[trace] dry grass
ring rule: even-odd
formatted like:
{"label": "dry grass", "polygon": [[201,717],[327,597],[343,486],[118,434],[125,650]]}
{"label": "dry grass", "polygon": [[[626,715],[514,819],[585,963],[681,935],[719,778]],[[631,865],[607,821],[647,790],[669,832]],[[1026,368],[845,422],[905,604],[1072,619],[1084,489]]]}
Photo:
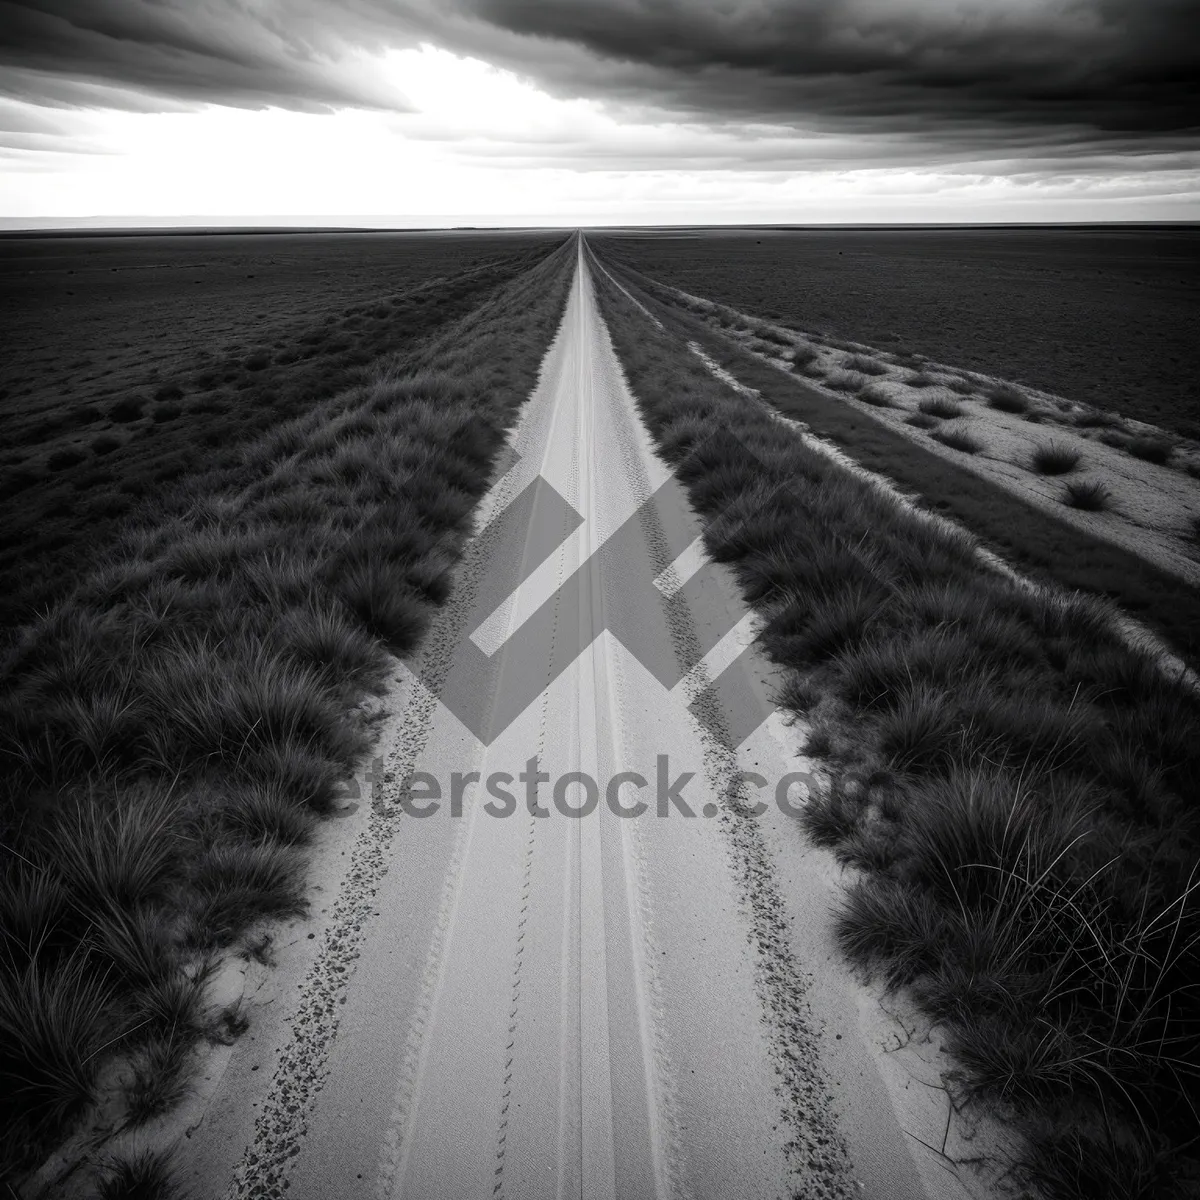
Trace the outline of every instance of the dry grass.
{"label": "dry grass", "polygon": [[922,389],[937,386],[941,383],[938,378],[926,370],[921,369],[905,377],[902,381],[906,386],[916,389]]}
{"label": "dry grass", "polygon": [[1112,492],[1102,481],[1094,480],[1069,481],[1065,486],[1062,496],[1063,503],[1073,508],[1093,512],[1105,511],[1111,505]]}
{"label": "dry grass", "polygon": [[931,432],[930,437],[942,444],[966,454],[975,454],[985,448],[985,443],[966,428],[959,426],[944,426]]}
{"label": "dry grass", "polygon": [[886,364],[867,354],[861,353],[854,353],[843,358],[841,365],[848,370],[869,376],[880,376],[887,375],[890,369]]}
{"label": "dry grass", "polygon": [[1125,448],[1135,457],[1155,464],[1164,465],[1169,462],[1174,445],[1168,440],[1160,437],[1148,436],[1136,436],[1129,439],[1125,444]]}
{"label": "dry grass", "polygon": [[[552,240],[522,236],[411,239],[403,263],[396,262],[394,243],[383,256],[392,270],[384,270],[364,239],[312,238],[295,261],[272,266],[272,275],[289,274],[314,257],[336,267],[316,290],[304,284],[274,296],[270,313],[257,312],[251,326],[273,321],[272,362],[258,370],[245,365],[255,351],[242,343],[223,341],[245,325],[245,278],[226,275],[236,251],[222,238],[111,238],[102,253],[138,260],[138,246],[156,243],[163,258],[205,246],[205,289],[198,291],[171,270],[154,270],[155,312],[145,314],[146,298],[128,277],[146,280],[147,271],[87,271],[94,279],[70,306],[81,326],[60,321],[60,308],[31,315],[24,360],[15,355],[0,365],[0,373],[25,371],[25,386],[11,390],[6,405],[7,460],[0,463],[0,498],[9,503],[4,559],[0,563],[0,645],[9,646],[14,628],[63,598],[84,570],[112,548],[121,527],[145,506],[158,510],[184,478],[210,474],[219,463],[235,476],[241,450],[263,432],[362,382],[391,354],[413,352],[430,337],[479,306],[485,298],[546,254]],[[112,337],[105,370],[80,376],[70,363],[45,352],[63,338],[95,338],[106,328]],[[338,296],[361,295],[374,279],[379,289],[371,304],[341,307]],[[142,315],[125,323],[109,300],[121,298]],[[219,304],[207,281],[221,279],[227,292]],[[261,253],[272,238],[252,239],[246,249]],[[36,290],[62,271],[45,267]]]}
{"label": "dry grass", "polygon": [[[1190,657],[1200,651],[1200,602],[1179,579],[1156,570],[1147,571],[1134,550],[1119,548],[1097,530],[1090,534],[1068,520],[1028,521],[1024,502],[996,491],[994,486],[964,464],[957,466],[946,456],[935,458],[889,423],[863,423],[855,407],[836,406],[816,392],[791,386],[784,375],[723,335],[713,323],[693,321],[690,309],[673,289],[631,271],[626,278],[658,302],[667,324],[701,345],[713,360],[755,389],[777,411],[821,431],[822,436],[871,469],[897,481],[904,490],[924,495],[928,502],[972,530],[1001,551],[1018,568],[1039,577],[1055,579],[1066,587],[1114,597]],[[1064,399],[1045,398],[1021,415],[1024,422],[1071,426],[1096,414]],[[991,382],[982,375],[924,364],[943,388],[956,378],[982,392]],[[1103,424],[1116,423],[1100,436],[1122,449],[1131,432],[1119,418],[1099,413]],[[1173,466],[1200,478],[1200,465],[1179,451]],[[894,351],[874,356],[895,365],[917,363],[912,355]],[[934,425],[920,412],[901,419],[919,429]],[[846,343],[847,352],[864,348]]]}
{"label": "dry grass", "polygon": [[952,419],[962,416],[964,410],[960,404],[945,397],[932,396],[922,398],[918,404],[919,411],[927,415],[944,419]]}
{"label": "dry grass", "polygon": [[840,369],[829,372],[824,381],[826,387],[836,391],[852,393],[859,393],[869,384],[869,376],[855,371]]}
{"label": "dry grass", "polygon": [[1044,475],[1060,475],[1069,473],[1077,467],[1082,456],[1079,449],[1065,443],[1051,441],[1036,447],[1032,455],[1031,462],[1033,470]]}
{"label": "dry grass", "polygon": [[905,418],[905,424],[917,428],[925,430],[930,430],[937,429],[940,424],[940,418],[930,414],[918,412]]}
{"label": "dry grass", "polygon": [[172,1179],[169,1156],[147,1150],[136,1154],[111,1158],[105,1165],[98,1187],[97,1200],[175,1200],[182,1195]]}
{"label": "dry grass", "polygon": [[[656,439],[687,406],[690,446],[672,459],[706,528],[709,552],[734,570],[746,598],[764,614],[763,649],[789,673],[780,699],[810,723],[806,751],[829,758],[838,784],[806,809],[811,832],[864,872],[841,908],[838,931],[848,954],[895,985],[908,984],[917,1002],[949,1031],[969,1095],[995,1100],[1021,1124],[1033,1147],[1024,1168],[1071,1200],[1149,1194],[1172,1171],[1195,1170],[1194,1119],[1200,1092],[1200,899],[1196,875],[1200,833],[1192,798],[1200,781],[1200,702],[1123,643],[1106,604],[1080,595],[1027,590],[981,568],[970,536],[928,524],[788,434],[763,411],[708,374],[669,333],[656,331],[622,296],[601,286],[601,304],[642,413]],[[1065,1170],[1073,1147],[1096,1145],[1096,1162],[1124,1162],[1117,1182],[1093,1191],[1095,1172]]]}
{"label": "dry grass", "polygon": [[203,963],[262,919],[297,912],[304,903],[304,863],[297,848],[372,739],[365,699],[381,686],[392,653],[412,653],[433,609],[448,597],[452,567],[509,425],[530,390],[564,305],[575,254],[568,243],[409,359],[394,361],[373,380],[333,397],[247,446],[237,469],[183,486],[165,510],[127,528],[118,548],[73,594],[23,631],[3,668],[2,806],[4,954],[0,959],[0,1105],[5,1171],[29,1168],[95,1100],[99,1071],[117,1055],[129,1061],[125,1117],[134,1124],[168,1109],[185,1090],[190,1049],[201,1028]]}
{"label": "dry grass", "polygon": [[879,383],[872,383],[861,389],[858,394],[859,399],[876,407],[886,408],[895,407],[894,403],[887,391]]}
{"label": "dry grass", "polygon": [[1030,409],[1031,405],[1027,396],[1018,386],[1002,382],[990,386],[985,392],[987,404],[998,411],[1014,414],[1024,414]]}
{"label": "dry grass", "polygon": [[807,344],[796,344],[790,354],[793,370],[800,373],[817,362],[820,355],[814,346]]}

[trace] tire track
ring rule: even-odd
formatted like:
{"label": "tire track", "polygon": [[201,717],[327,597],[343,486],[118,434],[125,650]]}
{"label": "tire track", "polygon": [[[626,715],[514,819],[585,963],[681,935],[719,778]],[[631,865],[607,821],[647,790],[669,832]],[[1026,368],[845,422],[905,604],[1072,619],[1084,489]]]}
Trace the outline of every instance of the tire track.
{"label": "tire track", "polygon": [[[751,805],[738,758],[730,749],[725,716],[711,694],[714,676],[706,667],[692,613],[678,597],[679,580],[665,530],[652,518],[645,523],[646,541],[668,598],[665,607],[676,658],[681,665],[696,664],[681,680],[689,702],[705,715],[694,723],[704,747],[704,766],[710,794],[718,799],[717,825],[726,840],[729,860],[738,878],[752,918],[752,934],[756,952],[756,986],[769,1022],[781,1102],[781,1114],[792,1131],[786,1148],[797,1183],[812,1200],[845,1196],[851,1168],[844,1140],[839,1130],[812,1017],[803,998],[810,981],[790,952],[784,899],[778,892],[768,850],[750,812]],[[644,467],[646,449],[627,444],[621,447],[627,471],[647,496],[651,488]],[[620,386],[632,396],[622,372]],[[647,449],[651,446],[649,435],[643,432]]]}
{"label": "tire track", "polygon": [[[509,1114],[512,1093],[511,1082],[519,1024],[518,1019],[521,977],[532,885],[532,875],[538,818],[532,813],[528,813],[528,833],[524,850],[521,902],[517,931],[517,946],[514,964],[512,1002],[505,1068],[507,1072],[501,1097],[500,1118],[497,1136],[497,1156],[496,1178],[493,1193],[498,1199],[503,1197],[503,1178]],[[544,756],[546,749],[547,719],[549,710],[548,693],[544,693],[542,698],[537,752],[539,760]],[[557,552],[556,592],[561,589],[565,567],[565,540]],[[558,639],[560,611],[556,609],[549,644],[549,660],[553,662],[554,652]]]}

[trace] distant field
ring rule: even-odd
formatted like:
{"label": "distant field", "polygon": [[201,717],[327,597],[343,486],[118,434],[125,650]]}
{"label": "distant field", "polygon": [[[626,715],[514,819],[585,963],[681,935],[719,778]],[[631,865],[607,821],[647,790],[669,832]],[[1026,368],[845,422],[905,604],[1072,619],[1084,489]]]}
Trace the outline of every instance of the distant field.
{"label": "distant field", "polygon": [[157,370],[162,373],[182,355],[268,348],[301,325],[357,303],[398,292],[550,240],[542,234],[392,233],[0,237],[0,318],[5,330],[6,353],[0,364],[0,414],[37,409],[42,402],[64,395],[103,396],[143,382]]}
{"label": "distant field", "polygon": [[0,537],[0,627],[25,618],[51,600],[80,571],[80,557],[100,548],[126,514],[188,476],[236,457],[240,444],[354,383],[373,362],[411,347],[450,320],[461,316],[562,238],[547,234],[362,233],[0,238],[0,317],[6,333],[6,353],[0,363],[0,498],[11,510]]}
{"label": "distant field", "polygon": [[1200,433],[1200,341],[1195,334],[1200,303],[1200,227],[1114,227],[1096,228],[711,230],[657,235],[649,231],[589,238],[597,249],[659,280],[765,318],[883,347],[906,348],[940,361],[1022,382],[1197,437]]}

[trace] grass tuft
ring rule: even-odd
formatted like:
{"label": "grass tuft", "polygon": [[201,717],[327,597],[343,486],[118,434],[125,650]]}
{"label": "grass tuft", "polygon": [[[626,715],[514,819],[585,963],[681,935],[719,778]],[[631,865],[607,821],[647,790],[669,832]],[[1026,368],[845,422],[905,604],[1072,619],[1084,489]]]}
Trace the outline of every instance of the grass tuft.
{"label": "grass tuft", "polygon": [[869,376],[855,371],[840,369],[829,372],[824,381],[825,386],[832,390],[849,393],[857,393],[862,391],[869,381]]}
{"label": "grass tuft", "polygon": [[883,966],[887,983],[894,987],[910,982],[939,963],[947,936],[947,922],[939,905],[931,898],[895,880],[869,878],[856,881],[849,886],[835,914],[835,934],[843,950],[851,960],[866,966]]}
{"label": "grass tuft", "polygon": [[902,382],[910,388],[921,389],[939,386],[940,380],[926,370],[921,369],[905,377]]}
{"label": "grass tuft", "polygon": [[1165,438],[1150,436],[1137,436],[1129,439],[1125,444],[1125,448],[1135,457],[1154,464],[1163,465],[1169,461],[1173,448],[1172,443]]}
{"label": "grass tuft", "polygon": [[865,354],[857,353],[845,356],[842,361],[842,366],[850,371],[869,376],[882,376],[889,373],[889,367],[877,359]]}
{"label": "grass tuft", "polygon": [[820,845],[832,846],[856,833],[866,810],[866,798],[861,789],[836,781],[831,785],[814,793],[802,811],[800,822],[814,843]]}
{"label": "grass tuft", "polygon": [[1064,504],[1077,509],[1094,512],[1107,510],[1110,506],[1112,497],[1111,490],[1099,480],[1078,480],[1068,482],[1065,486],[1062,498]]}
{"label": "grass tuft", "polygon": [[1081,452],[1076,448],[1067,444],[1058,442],[1048,442],[1035,448],[1031,459],[1033,469],[1042,475],[1059,475],[1068,473],[1075,469],[1081,458]]}
{"label": "grass tuft", "polygon": [[192,1041],[188,1030],[177,1028],[153,1035],[142,1043],[133,1054],[130,1076],[125,1083],[123,1094],[128,1122],[135,1127],[161,1116],[175,1107],[188,1093],[187,1071]]}
{"label": "grass tuft", "polygon": [[918,412],[905,418],[905,424],[909,425],[916,428],[926,430],[935,429],[939,427],[940,419],[932,415],[926,413]]}
{"label": "grass tuft", "polygon": [[1111,429],[1124,427],[1123,419],[1116,413],[1101,411],[1084,411],[1076,414],[1073,419],[1075,426],[1083,428],[1102,428]]}
{"label": "grass tuft", "polygon": [[807,714],[820,702],[821,694],[808,680],[794,672],[787,679],[780,689],[775,699],[778,706],[791,712],[802,716]]}
{"label": "grass tuft", "polygon": [[822,661],[856,646],[866,637],[879,616],[881,601],[880,592],[869,586],[852,586],[833,594],[820,597],[800,633],[796,635],[795,651],[810,661]]}
{"label": "grass tuft", "polygon": [[108,977],[96,969],[91,955],[81,949],[49,967],[34,960],[18,971],[0,971],[0,1093],[5,1097],[6,1127],[0,1137],[5,1165],[29,1165],[43,1138],[80,1115],[95,1097],[101,1054],[114,1036],[106,1020],[114,993]]}
{"label": "grass tuft", "polygon": [[192,882],[199,901],[192,914],[191,944],[202,947],[225,947],[258,918],[299,915],[304,908],[298,860],[289,848],[268,843],[214,845],[193,867]]}
{"label": "grass tuft", "polygon": [[812,366],[820,357],[817,348],[807,343],[796,343],[790,355],[793,371],[803,372],[805,368]]}
{"label": "grass tuft", "polygon": [[103,908],[131,910],[160,896],[179,858],[179,846],[172,827],[176,803],[170,792],[92,789],[54,820],[50,843],[53,847],[53,868],[74,895],[90,909]]}
{"label": "grass tuft", "polygon": [[961,725],[954,708],[947,700],[943,689],[929,684],[914,684],[901,692],[898,698],[880,718],[877,727],[880,752],[885,761],[898,770],[924,772],[935,769],[950,756],[953,747],[961,741]]}
{"label": "grass tuft", "polygon": [[887,391],[876,382],[863,387],[858,394],[859,399],[876,407],[887,408],[894,407],[894,403]]}
{"label": "grass tuft", "polygon": [[394,653],[400,656],[408,655],[415,649],[429,622],[429,609],[404,584],[402,575],[385,563],[376,560],[354,563],[338,576],[334,584],[335,592],[372,635],[380,639]]}
{"label": "grass tuft", "polygon": [[967,429],[959,427],[944,427],[932,432],[931,436],[937,441],[942,444],[966,454],[976,454],[985,448],[985,443],[974,435]]}
{"label": "grass tuft", "polygon": [[1022,390],[1014,385],[1004,382],[991,385],[985,393],[987,404],[998,411],[1014,414],[1024,414],[1031,408],[1030,400]]}
{"label": "grass tuft", "polygon": [[108,1161],[98,1187],[98,1200],[179,1200],[181,1193],[172,1179],[169,1155],[165,1152],[146,1149],[131,1155],[115,1156]]}
{"label": "grass tuft", "polygon": [[963,416],[963,409],[959,403],[944,397],[931,396],[922,398],[918,404],[919,412],[934,417],[948,419]]}
{"label": "grass tuft", "polygon": [[224,827],[247,841],[273,841],[284,845],[301,846],[311,839],[314,822],[313,806],[307,803],[303,795],[289,794],[278,783],[251,783],[237,790],[217,811]]}

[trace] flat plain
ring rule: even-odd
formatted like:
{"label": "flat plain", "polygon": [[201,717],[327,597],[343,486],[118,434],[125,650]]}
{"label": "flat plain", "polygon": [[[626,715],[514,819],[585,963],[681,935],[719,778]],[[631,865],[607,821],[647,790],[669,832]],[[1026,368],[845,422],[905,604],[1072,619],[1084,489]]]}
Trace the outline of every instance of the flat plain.
{"label": "flat plain", "polygon": [[361,302],[377,303],[383,298],[546,240],[540,233],[394,232],[254,233],[0,236],[0,316],[6,331],[7,352],[0,367],[4,419],[14,412],[36,411],[49,395],[112,395],[157,368],[161,374],[179,356],[269,348],[295,325],[330,317]]}
{"label": "flat plain", "polygon": [[244,442],[359,380],[388,355],[398,353],[475,307],[488,293],[560,239],[545,233],[409,232],[0,236],[0,315],[7,337],[0,371],[0,498],[11,508],[0,543],[8,558],[0,577],[0,626],[10,625],[50,602],[79,570],[80,558],[104,547],[116,522],[188,478],[235,459]]}
{"label": "flat plain", "polygon": [[1200,350],[1195,328],[1200,289],[1200,230],[1192,226],[825,228],[751,228],[617,231],[590,239],[597,249],[659,281],[793,327],[925,356],[1026,384],[1195,437],[1200,436]]}
{"label": "flat plain", "polygon": [[[1055,1200],[1195,1195],[1200,1028],[1196,791],[1200,773],[1195,544],[1200,544],[1200,447],[1185,437],[975,368],[948,342],[933,359],[900,331],[956,322],[954,306],[887,327],[811,333],[728,306],[718,278],[699,299],[630,265],[643,237],[328,234],[60,240],[26,256],[30,303],[9,295],[25,344],[9,367],[4,616],[15,622],[0,670],[0,1097],[0,1166],[48,1196],[173,1197],[173,1179],[226,1198],[381,1194],[567,1194],[639,1195],[991,1196],[996,1171]],[[729,283],[802,308],[805,294],[759,229],[728,251]],[[1015,284],[994,339],[1035,359]],[[923,307],[958,285],[929,237]],[[752,803],[771,779],[804,791],[798,807]],[[651,787],[655,807],[614,808],[612,784]],[[828,293],[854,294],[854,271],[831,272]],[[996,273],[982,249],[973,271],[978,290]],[[681,232],[696,260],[716,248]]]}

